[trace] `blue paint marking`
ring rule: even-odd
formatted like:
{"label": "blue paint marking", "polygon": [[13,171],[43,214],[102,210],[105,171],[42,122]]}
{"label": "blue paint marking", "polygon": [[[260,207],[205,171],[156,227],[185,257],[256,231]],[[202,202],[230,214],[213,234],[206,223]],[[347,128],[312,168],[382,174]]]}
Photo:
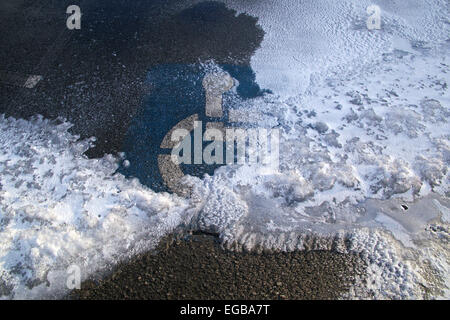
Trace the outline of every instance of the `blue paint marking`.
{"label": "blue paint marking", "polygon": [[[151,69],[148,73],[148,80],[151,84],[151,94],[146,97],[143,108],[134,118],[128,130],[122,149],[130,163],[128,167],[121,166],[117,171],[128,177],[138,178],[140,182],[158,192],[163,191],[168,191],[159,172],[157,159],[159,154],[170,154],[171,149],[161,149],[160,145],[164,137],[177,123],[194,114],[198,114],[203,124],[212,121],[220,121],[227,125],[227,99],[227,95],[237,95],[231,91],[224,94],[224,118],[208,118],[205,114],[205,96],[202,81],[206,73],[203,67],[199,64],[192,65],[162,65]],[[255,75],[249,66],[219,65],[222,69],[226,71],[240,83],[236,89],[238,100],[242,101],[260,96],[269,91],[261,90],[255,81]],[[212,174],[218,165],[181,165],[183,173],[201,177],[206,173]]]}

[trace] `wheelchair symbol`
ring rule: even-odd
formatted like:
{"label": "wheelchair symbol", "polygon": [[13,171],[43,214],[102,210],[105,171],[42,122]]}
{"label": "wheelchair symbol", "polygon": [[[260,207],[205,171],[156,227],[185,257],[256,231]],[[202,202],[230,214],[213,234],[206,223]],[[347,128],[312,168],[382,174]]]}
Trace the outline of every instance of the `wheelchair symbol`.
{"label": "wheelchair symbol", "polygon": [[[226,164],[232,164],[235,160],[235,139],[237,144],[238,164],[245,164],[245,142],[248,137],[250,144],[253,136],[253,143],[263,142],[264,147],[253,159],[256,163],[258,159],[266,164],[270,162],[278,167],[279,137],[278,129],[273,129],[270,135],[271,152],[269,158],[267,147],[267,129],[257,129],[247,130],[225,127],[224,123],[211,121],[206,123],[206,132],[202,132],[203,127],[198,114],[194,114],[178,122],[164,137],[160,145],[160,149],[172,149],[172,154],[158,154],[158,168],[164,183],[171,191],[181,196],[188,197],[191,192],[191,187],[182,183],[182,179],[185,175],[180,164],[192,164],[191,157],[191,133],[194,132],[194,156],[193,164],[200,164],[204,163],[220,165],[225,164],[223,154],[223,147],[226,140]],[[224,113],[223,104],[223,95],[234,87],[233,78],[225,71],[206,74],[202,81],[202,84],[206,99],[205,113],[208,118],[223,118]],[[229,123],[244,122],[251,123],[258,118],[256,114],[251,114],[241,110],[233,109],[228,112]],[[210,142],[214,136],[215,151],[213,156],[203,149],[203,137]],[[186,144],[183,153],[184,162],[180,161],[179,150],[182,144]]]}

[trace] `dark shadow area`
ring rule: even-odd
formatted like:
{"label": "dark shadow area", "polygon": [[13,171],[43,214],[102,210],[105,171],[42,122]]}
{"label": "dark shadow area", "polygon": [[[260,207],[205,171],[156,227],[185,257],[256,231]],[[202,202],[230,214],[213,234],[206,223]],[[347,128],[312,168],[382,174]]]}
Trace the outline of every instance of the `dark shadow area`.
{"label": "dark shadow area", "polygon": [[131,121],[144,104],[144,97],[152,92],[152,83],[147,81],[147,71],[159,65],[195,63],[213,58],[218,64],[248,65],[251,57],[263,39],[263,31],[258,27],[256,18],[241,14],[227,8],[222,4],[214,2],[204,2],[181,11],[177,9],[181,2],[173,0],[135,1],[103,0],[85,0],[78,3],[82,11],[81,30],[66,30],[66,9],[70,1],[49,1],[7,0],[0,5],[1,30],[0,49],[0,70],[17,73],[42,75],[43,79],[35,88],[31,89],[0,83],[0,113],[21,118],[27,118],[38,113],[47,118],[64,117],[73,124],[72,132],[84,138],[93,136],[97,138],[96,147],[86,153],[91,157],[98,157],[106,153],[115,153],[121,151],[123,140]]}

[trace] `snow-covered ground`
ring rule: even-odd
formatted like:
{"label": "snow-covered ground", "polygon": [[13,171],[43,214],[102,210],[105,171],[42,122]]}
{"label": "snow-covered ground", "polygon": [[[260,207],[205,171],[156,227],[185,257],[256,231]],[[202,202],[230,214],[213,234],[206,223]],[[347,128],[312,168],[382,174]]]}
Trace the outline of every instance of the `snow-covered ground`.
{"label": "snow-covered ground", "polygon": [[[269,248],[286,250],[303,249],[337,249],[343,252],[362,252],[367,255],[371,266],[377,269],[375,297],[420,297],[419,284],[427,281],[420,279],[420,274],[438,274],[439,281],[448,281],[449,259],[449,175],[448,168],[450,157],[449,97],[447,88],[449,59],[443,55],[425,57],[402,51],[395,51],[385,56],[382,63],[343,79],[330,77],[309,93],[281,102],[280,97],[268,96],[253,101],[265,119],[276,120],[281,131],[279,171],[254,166],[222,167],[215,174],[200,181],[191,180],[200,196],[207,199],[197,221],[200,228],[220,233],[225,244],[232,248]],[[316,241],[319,235],[323,241]]]}
{"label": "snow-covered ground", "polygon": [[[283,96],[295,96],[306,90],[317,81],[326,77],[333,71],[345,78],[345,72],[364,68],[369,64],[380,60],[381,55],[394,49],[401,49],[414,47],[422,51],[446,41],[449,37],[449,16],[450,4],[445,0],[344,0],[340,1],[326,0],[267,0],[257,1],[223,0],[230,8],[259,18],[258,22],[266,33],[261,47],[252,58],[252,66],[256,73],[256,79],[261,88],[268,88]],[[372,5],[378,5],[381,10],[381,30],[368,31],[366,22],[369,16],[366,9]]]}
{"label": "snow-covered ground", "polygon": [[[450,298],[449,252],[450,224],[449,173],[450,151],[449,40],[449,6],[447,1],[274,1],[245,2],[225,1],[230,7],[257,17],[266,34],[262,46],[251,60],[259,85],[274,92],[246,103],[245,107],[257,108],[263,115],[260,126],[280,128],[280,170],[259,166],[225,166],[203,179],[187,177],[194,191],[190,200],[155,192],[114,172],[119,160],[108,157],[92,161],[82,155],[92,142],[78,140],[67,132],[69,124],[52,122],[39,118],[29,121],[0,118],[0,295],[7,298],[58,296],[65,292],[66,268],[72,264],[81,265],[84,277],[138,252],[153,247],[160,237],[181,224],[190,223],[204,230],[218,232],[225,246],[234,249],[327,249],[359,253],[368,263],[367,285],[362,283],[349,293],[349,298]],[[378,4],[382,10],[381,30],[366,29],[366,7],[372,4]]]}

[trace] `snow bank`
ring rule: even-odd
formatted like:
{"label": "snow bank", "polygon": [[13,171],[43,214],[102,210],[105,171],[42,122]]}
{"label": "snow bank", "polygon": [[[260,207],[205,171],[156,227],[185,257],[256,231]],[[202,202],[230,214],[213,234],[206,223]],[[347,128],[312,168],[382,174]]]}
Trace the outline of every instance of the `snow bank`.
{"label": "snow bank", "polygon": [[66,292],[67,269],[71,264],[79,265],[83,279],[97,271],[106,270],[113,264],[155,246],[160,238],[185,221],[189,221],[190,213],[188,202],[167,194],[157,194],[134,181],[128,181],[119,174],[114,175],[118,161],[110,156],[97,160],[89,160],[82,154],[91,146],[91,141],[80,141],[66,131],[71,125],[64,122],[58,124],[38,117],[29,122],[0,116],[0,296],[11,298],[38,298],[59,297]]}

